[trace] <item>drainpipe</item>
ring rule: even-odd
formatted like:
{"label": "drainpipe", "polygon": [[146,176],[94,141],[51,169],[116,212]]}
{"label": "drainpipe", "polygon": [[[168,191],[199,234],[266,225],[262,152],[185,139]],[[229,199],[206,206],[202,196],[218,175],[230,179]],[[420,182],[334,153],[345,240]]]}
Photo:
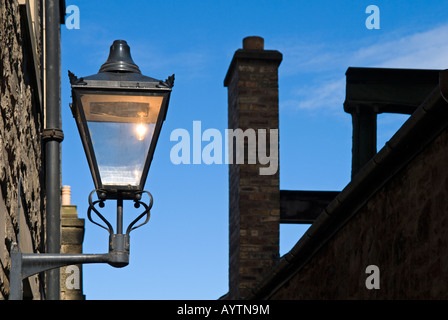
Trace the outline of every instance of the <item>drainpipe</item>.
{"label": "drainpipe", "polygon": [[[45,143],[46,205],[46,253],[60,253],[61,231],[61,220],[60,216],[61,206],[61,181],[60,146],[63,136],[60,123],[61,112],[60,101],[60,21],[59,0],[45,0],[45,37],[46,97],[45,115],[46,125],[43,133],[42,138]],[[59,269],[54,269],[46,272],[46,283],[47,287],[46,298],[49,300],[60,300],[60,274]]]}

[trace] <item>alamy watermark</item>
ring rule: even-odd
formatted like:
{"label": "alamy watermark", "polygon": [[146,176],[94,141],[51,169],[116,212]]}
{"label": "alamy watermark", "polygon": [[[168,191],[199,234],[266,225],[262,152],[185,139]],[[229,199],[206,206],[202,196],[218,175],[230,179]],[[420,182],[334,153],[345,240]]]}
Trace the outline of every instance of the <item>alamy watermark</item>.
{"label": "alamy watermark", "polygon": [[365,13],[370,15],[366,18],[365,24],[366,28],[370,30],[375,29],[380,29],[380,10],[378,6],[374,5],[370,5],[366,8]]}
{"label": "alamy watermark", "polygon": [[80,274],[80,270],[78,266],[74,265],[66,266],[65,273],[68,274],[68,275],[65,282],[66,288],[69,290],[76,290],[80,289],[81,285]]}
{"label": "alamy watermark", "polygon": [[[183,164],[257,164],[266,165],[259,168],[259,175],[274,175],[278,170],[278,129],[259,129],[257,130],[250,128],[244,130],[240,129],[225,129],[224,136],[224,140],[222,133],[218,129],[210,128],[202,132],[202,126],[201,121],[193,121],[192,132],[192,136],[188,130],[181,128],[176,129],[171,132],[170,141],[178,141],[170,150],[170,160],[174,165]],[[267,152],[267,146],[269,146],[269,152]],[[204,146],[202,142],[207,142]]]}
{"label": "alamy watermark", "polygon": [[365,273],[370,275],[365,279],[365,284],[366,288],[370,290],[375,289],[380,289],[380,270],[378,266],[376,265],[370,265],[366,267]]}
{"label": "alamy watermark", "polygon": [[66,28],[70,30],[73,29],[80,29],[80,11],[78,6],[74,5],[70,5],[66,7],[66,12],[67,18],[66,16],[65,22]]}

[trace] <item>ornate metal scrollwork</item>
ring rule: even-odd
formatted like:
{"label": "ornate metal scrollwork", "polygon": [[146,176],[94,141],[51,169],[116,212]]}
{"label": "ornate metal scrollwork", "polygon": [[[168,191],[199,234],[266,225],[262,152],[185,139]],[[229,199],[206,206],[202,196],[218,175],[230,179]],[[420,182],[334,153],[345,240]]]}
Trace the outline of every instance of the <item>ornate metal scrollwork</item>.
{"label": "ornate metal scrollwork", "polygon": [[[95,206],[97,203],[100,208],[102,208],[106,205],[103,203],[107,200],[101,199],[95,201],[94,202],[92,198],[94,193],[104,191],[95,189],[90,193],[89,198],[89,207],[87,211],[87,216],[90,221],[94,224],[108,231],[111,237],[114,233],[114,230],[111,224],[98,210]],[[141,200],[141,196],[137,197],[134,201],[134,208],[140,208],[140,206],[143,206],[145,210],[132,221],[129,225],[126,230],[126,235],[130,235],[130,232],[144,225],[149,222],[150,216],[150,211],[152,207],[153,203],[153,198],[151,194],[146,191],[142,191],[141,194],[146,193],[149,197],[149,201],[150,202],[146,203]],[[92,211],[100,218],[105,225],[99,223],[92,218]],[[140,224],[136,226],[134,225],[140,220],[146,216],[145,221]]]}

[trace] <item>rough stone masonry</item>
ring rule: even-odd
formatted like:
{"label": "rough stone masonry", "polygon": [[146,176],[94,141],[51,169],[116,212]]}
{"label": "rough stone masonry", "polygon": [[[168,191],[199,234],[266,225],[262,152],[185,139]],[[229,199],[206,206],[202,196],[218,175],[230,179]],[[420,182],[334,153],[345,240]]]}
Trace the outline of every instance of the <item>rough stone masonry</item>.
{"label": "rough stone masonry", "polygon": [[[16,1],[0,0],[0,239],[4,239],[0,244],[0,299],[6,299],[9,294],[9,282],[7,276],[11,267],[9,252],[11,243],[17,240],[19,222],[18,205],[18,186],[20,177],[23,185],[23,195],[24,221],[21,221],[21,238],[29,241],[22,243],[23,250],[43,251],[44,239],[43,227],[44,222],[43,215],[45,205],[43,193],[42,141],[40,135],[42,128],[42,114],[35,85],[35,68],[40,71],[40,65],[35,66],[34,61],[39,63],[41,55],[41,40],[38,20],[34,27],[36,37],[37,59],[32,59],[32,48],[27,34],[26,23],[26,17],[22,16],[19,5]],[[40,291],[33,290],[31,298],[39,298]],[[40,286],[37,276],[33,287]]]}

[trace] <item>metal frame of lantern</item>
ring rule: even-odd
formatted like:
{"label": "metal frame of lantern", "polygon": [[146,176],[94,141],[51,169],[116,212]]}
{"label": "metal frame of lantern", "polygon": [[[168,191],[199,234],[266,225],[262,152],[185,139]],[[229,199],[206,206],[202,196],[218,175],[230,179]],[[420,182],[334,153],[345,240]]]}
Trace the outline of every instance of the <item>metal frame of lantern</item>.
{"label": "metal frame of lantern", "polygon": [[[174,74],[163,81],[141,75],[139,68],[133,63],[130,53],[126,51],[127,44],[121,40],[116,40],[112,46],[108,60],[101,68],[98,74],[78,79],[74,74],[69,71],[69,76],[72,89],[73,104],[71,108],[77,124],[96,189],[100,199],[134,199],[139,197],[143,189],[161,129],[163,123],[165,119],[171,91],[174,81]],[[160,109],[154,111],[158,113],[153,132],[147,155],[141,173],[141,177],[137,184],[104,184],[104,177],[99,167],[97,156],[88,125],[88,116],[92,115],[85,104],[93,105],[95,98],[102,99],[108,97],[110,101],[102,104],[111,104],[113,100],[126,100],[130,103],[137,97],[144,97],[147,101],[161,98]],[[112,49],[120,45],[126,49]],[[91,101],[87,101],[82,99],[88,96]],[[99,112],[107,112],[104,107]],[[96,141],[100,145],[102,141]],[[119,52],[114,54],[115,50]],[[89,119],[93,122],[96,120]]]}

